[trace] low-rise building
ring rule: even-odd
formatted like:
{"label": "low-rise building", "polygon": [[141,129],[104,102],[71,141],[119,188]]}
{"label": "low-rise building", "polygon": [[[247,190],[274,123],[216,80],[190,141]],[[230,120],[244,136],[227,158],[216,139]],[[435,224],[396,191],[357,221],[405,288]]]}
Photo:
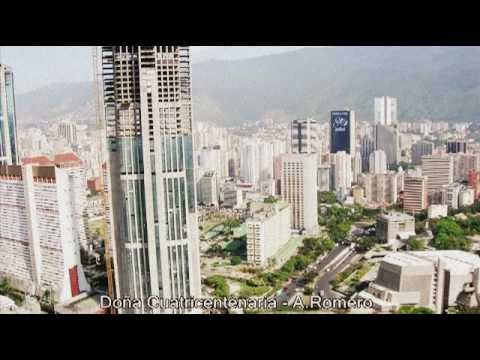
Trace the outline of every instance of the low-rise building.
{"label": "low-rise building", "polygon": [[396,212],[392,212],[387,214],[382,214],[378,216],[376,226],[376,235],[379,243],[387,244],[396,249],[402,246],[411,236],[415,236],[415,218],[407,214]]}
{"label": "low-rise building", "polygon": [[460,251],[424,251],[420,252],[391,253],[386,256],[381,263],[376,280],[370,284],[368,290],[360,292],[359,297],[372,300],[378,311],[394,311],[404,305],[426,307],[437,313],[441,313],[450,307],[461,304],[469,306],[478,306],[480,301],[480,257],[471,253]]}
{"label": "low-rise building", "polygon": [[448,214],[448,206],[446,205],[437,204],[433,205],[430,205],[428,209],[428,219],[437,219],[442,217],[446,217]]}
{"label": "low-rise building", "polygon": [[465,207],[473,205],[475,200],[475,190],[472,188],[467,188],[465,189],[460,191],[459,196],[458,203],[459,207]]}

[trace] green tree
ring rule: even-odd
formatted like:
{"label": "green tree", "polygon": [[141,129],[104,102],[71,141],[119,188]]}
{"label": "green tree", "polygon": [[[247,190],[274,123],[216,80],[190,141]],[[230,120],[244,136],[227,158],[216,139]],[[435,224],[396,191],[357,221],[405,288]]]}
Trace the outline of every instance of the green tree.
{"label": "green tree", "polygon": [[425,246],[424,242],[420,240],[413,236],[411,237],[410,237],[407,243],[409,250],[414,251],[421,251],[425,250]]}
{"label": "green tree", "polygon": [[423,307],[406,306],[402,306],[397,312],[397,314],[434,314],[434,313],[431,309]]}
{"label": "green tree", "polygon": [[369,251],[375,246],[377,242],[375,237],[373,236],[362,236],[354,239],[353,241],[357,246],[357,250],[362,253],[365,253]]}
{"label": "green tree", "polygon": [[278,198],[277,198],[274,196],[269,196],[264,199],[264,203],[269,204],[273,204],[278,202]]}
{"label": "green tree", "polygon": [[337,201],[336,194],[332,192],[319,192],[318,195],[318,202],[324,204],[333,204],[337,203]]}
{"label": "green tree", "polygon": [[242,261],[240,257],[239,256],[235,256],[231,258],[231,262],[230,260],[232,266],[236,266],[240,264],[241,264]]}

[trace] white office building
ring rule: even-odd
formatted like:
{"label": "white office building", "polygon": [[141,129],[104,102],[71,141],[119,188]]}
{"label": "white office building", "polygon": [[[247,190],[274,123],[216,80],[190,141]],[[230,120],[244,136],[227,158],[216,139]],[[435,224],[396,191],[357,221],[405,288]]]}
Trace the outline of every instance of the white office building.
{"label": "white office building", "polygon": [[376,150],[370,154],[369,161],[369,172],[372,174],[386,174],[387,170],[387,158],[385,152],[382,150]]}
{"label": "white office building", "polygon": [[375,110],[375,123],[380,125],[389,126],[397,123],[397,99],[386,96],[383,97],[375,98],[374,102]]}
{"label": "white office building", "polygon": [[289,205],[283,202],[278,202],[273,204],[257,203],[251,203],[250,211],[250,215],[246,222],[247,230],[247,260],[250,264],[263,267],[268,265],[268,260],[274,256],[289,240],[291,231],[290,226],[290,209]]}
{"label": "white office building", "polygon": [[282,200],[288,203],[291,208],[291,220],[292,228],[300,232],[315,233],[318,228],[317,184],[317,160],[316,155],[288,154],[282,156],[282,167],[281,194]]}

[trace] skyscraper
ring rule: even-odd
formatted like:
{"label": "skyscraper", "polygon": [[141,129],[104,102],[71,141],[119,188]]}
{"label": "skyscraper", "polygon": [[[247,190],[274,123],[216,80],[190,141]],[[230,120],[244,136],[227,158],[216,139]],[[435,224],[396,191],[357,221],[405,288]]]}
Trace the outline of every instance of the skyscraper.
{"label": "skyscraper", "polygon": [[429,194],[438,191],[442,190],[443,186],[450,185],[453,181],[453,157],[446,155],[434,155],[430,156],[426,156],[422,157],[422,175],[427,177],[427,190]]}
{"label": "skyscraper", "polygon": [[10,68],[0,64],[0,164],[14,165],[19,163],[16,117],[14,91],[14,82],[13,73]]}
{"label": "skyscraper", "polygon": [[391,166],[397,164],[399,160],[400,156],[399,137],[399,132],[396,125],[392,126],[385,126],[377,123],[376,128],[376,150],[382,150],[385,152],[387,159],[387,166]]}
{"label": "skyscraper", "polygon": [[353,178],[352,173],[352,163],[351,156],[344,151],[340,151],[335,154],[334,167],[334,186],[337,193],[337,197],[343,200],[347,196],[351,189],[352,185]]}
{"label": "skyscraper", "polygon": [[300,231],[305,231],[308,233],[313,233],[317,230],[318,224],[317,189],[317,155],[293,154],[282,155],[282,172],[281,191],[282,199],[291,206],[291,224],[293,229]]}
{"label": "skyscraper", "polygon": [[361,146],[362,166],[362,170],[365,172],[369,171],[369,163],[370,155],[375,149],[375,141],[368,135],[366,135],[362,137],[361,142]]}
{"label": "skyscraper", "polygon": [[375,98],[374,104],[375,106],[375,124],[377,124],[389,126],[397,123],[397,99],[385,96],[383,97]]}
{"label": "skyscraper", "polygon": [[[192,114],[189,47],[180,46],[107,46],[102,48],[103,81],[108,153],[108,185],[109,231],[112,241],[115,270],[116,297],[128,296],[144,300],[151,295],[163,298],[199,297],[201,293],[198,232],[192,137]],[[148,307],[143,306],[135,312],[152,312]]]}
{"label": "skyscraper", "polygon": [[330,136],[331,140],[330,143],[331,148],[330,152],[334,154],[340,151],[344,151],[353,156],[356,150],[356,124],[354,111],[345,111],[331,111]]}
{"label": "skyscraper", "polygon": [[421,165],[422,157],[426,155],[432,155],[433,153],[434,145],[432,142],[424,141],[419,141],[411,146],[411,154],[412,164],[415,165]]}
{"label": "skyscraper", "polygon": [[458,140],[454,141],[451,141],[447,142],[447,153],[453,153],[451,154],[460,153],[466,153],[467,151],[467,146],[466,141],[462,140]]}
{"label": "skyscraper", "polygon": [[385,174],[387,171],[387,159],[384,151],[382,150],[376,150],[370,154],[369,163],[369,172],[372,174]]}
{"label": "skyscraper", "polygon": [[428,208],[427,183],[427,177],[423,176],[406,176],[404,179],[404,188],[403,201],[404,211],[410,214],[417,214]]}
{"label": "skyscraper", "polygon": [[291,125],[290,131],[291,139],[291,152],[295,154],[305,154],[320,153],[320,149],[318,149],[319,142],[318,125],[314,119],[309,118],[302,120],[294,120]]}

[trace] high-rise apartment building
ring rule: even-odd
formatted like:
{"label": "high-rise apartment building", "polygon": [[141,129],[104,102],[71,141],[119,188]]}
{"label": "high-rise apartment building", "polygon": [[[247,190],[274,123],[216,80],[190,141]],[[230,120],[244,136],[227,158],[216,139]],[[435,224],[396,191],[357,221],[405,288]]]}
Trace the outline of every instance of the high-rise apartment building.
{"label": "high-rise apartment building", "polygon": [[204,174],[198,183],[198,203],[207,206],[212,206],[218,207],[218,201],[219,197],[218,192],[218,188],[217,175],[213,170]]}
{"label": "high-rise apartment building", "polygon": [[387,158],[385,152],[382,150],[377,150],[370,154],[369,163],[369,172],[372,174],[385,174],[387,171]]}
{"label": "high-rise apartment building", "polygon": [[63,121],[58,124],[57,131],[58,136],[65,139],[68,143],[72,145],[76,145],[77,143],[77,125],[74,123],[70,121]]}
{"label": "high-rise apartment building", "polygon": [[250,215],[246,222],[247,232],[247,262],[256,266],[264,266],[268,265],[268,260],[274,255],[289,241],[291,232],[290,225],[290,207],[284,202],[279,202],[272,204],[259,203],[253,202],[250,208]]}
{"label": "high-rise apartment building", "polygon": [[468,175],[471,170],[478,171],[480,170],[480,154],[476,153],[472,154],[472,153],[465,154],[467,153],[460,152],[452,155],[453,159],[454,172],[453,177],[454,175],[454,181],[468,181]]}
{"label": "high-rise apartment building", "polygon": [[375,98],[374,102],[375,112],[375,124],[377,124],[389,126],[397,123],[397,99],[386,96],[383,97]]}
{"label": "high-rise apartment building", "polygon": [[0,276],[8,278],[13,287],[30,294],[40,296],[48,291],[57,302],[63,302],[90,289],[83,272],[80,257],[80,249],[78,244],[74,204],[72,200],[75,193],[71,179],[66,169],[53,166],[17,165],[6,166],[0,164],[0,259]]}
{"label": "high-rise apartment building", "polygon": [[369,171],[369,163],[370,155],[374,150],[375,152],[375,140],[371,137],[368,135],[366,135],[362,137],[361,142],[361,147],[362,165],[362,169],[365,173]]}
{"label": "high-rise apartment building", "polygon": [[19,164],[19,156],[17,134],[17,130],[15,106],[14,83],[14,79],[12,70],[4,65],[0,64],[0,164],[11,165]]}
{"label": "high-rise apartment building", "polygon": [[340,151],[344,151],[350,155],[354,155],[356,151],[356,124],[354,111],[345,110],[345,111],[331,111],[330,134],[330,152],[334,154]]}
{"label": "high-rise apartment building", "polygon": [[335,190],[337,193],[337,197],[342,200],[348,195],[351,189],[353,180],[352,169],[351,156],[347,153],[343,151],[339,151],[334,156],[334,182],[333,182]]}
{"label": "high-rise apartment building", "polygon": [[423,176],[404,176],[404,182],[403,203],[404,211],[410,214],[416,214],[421,212],[428,208],[427,177]]}
{"label": "high-rise apartment building", "polygon": [[[151,295],[163,298],[200,297],[201,293],[198,232],[192,136],[192,108],[189,48],[184,46],[106,46],[102,48],[103,81],[108,154],[108,191],[109,224],[114,256],[116,297],[130,297],[144,300]],[[144,305],[134,312],[146,313],[152,311]]]}
{"label": "high-rise apartment building", "polygon": [[398,125],[386,126],[377,123],[375,132],[376,134],[376,150],[382,150],[385,152],[387,159],[387,164],[389,167],[398,163],[400,158],[399,133],[397,126]]}
{"label": "high-rise apartment building", "polygon": [[389,207],[397,202],[398,174],[391,172],[393,173],[375,174],[362,174],[360,181],[363,187],[365,199],[368,206],[373,208],[384,207]]}
{"label": "high-rise apartment building", "polygon": [[424,141],[419,141],[412,145],[411,150],[411,156],[412,164],[415,165],[421,165],[422,161],[422,157],[428,155],[432,155],[433,153],[434,145],[432,142]]}
{"label": "high-rise apartment building", "polygon": [[318,148],[319,142],[318,125],[316,120],[309,118],[308,119],[296,120],[292,121],[290,128],[291,148],[291,153],[296,154],[305,154],[320,153],[320,149]]}
{"label": "high-rise apartment building", "polygon": [[462,153],[466,153],[467,151],[467,146],[466,141],[462,140],[457,140],[455,141],[448,141],[447,144],[447,153],[451,154]]}
{"label": "high-rise apartment building", "polygon": [[441,191],[444,186],[449,186],[453,181],[453,157],[446,155],[434,155],[430,156],[422,156],[422,175],[427,177],[427,190],[429,194],[431,194],[436,191]]}
{"label": "high-rise apartment building", "polygon": [[294,154],[282,155],[282,170],[281,191],[282,199],[290,205],[291,209],[291,224],[293,229],[300,231],[304,231],[308,233],[312,233],[316,231],[318,227],[317,183],[317,158],[315,154],[310,155]]}

